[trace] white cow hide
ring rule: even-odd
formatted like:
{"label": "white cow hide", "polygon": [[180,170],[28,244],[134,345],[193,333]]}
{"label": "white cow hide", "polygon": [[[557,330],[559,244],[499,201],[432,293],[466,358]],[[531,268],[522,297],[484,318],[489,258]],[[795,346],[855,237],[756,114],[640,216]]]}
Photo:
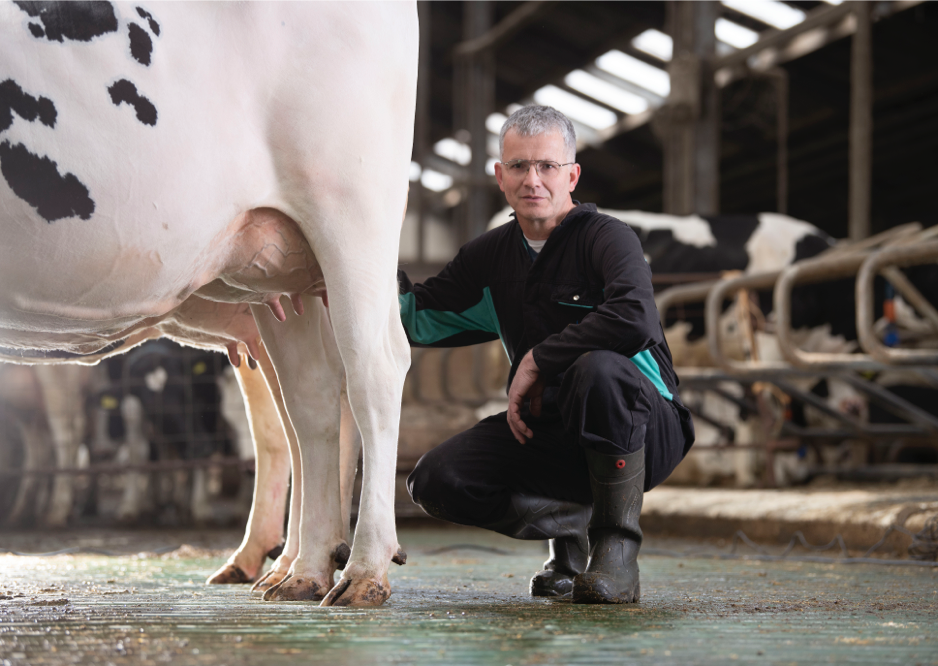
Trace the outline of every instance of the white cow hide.
{"label": "white cow hide", "polygon": [[[189,344],[260,356],[259,341],[264,341],[284,399],[284,422],[291,424],[299,443],[303,510],[298,520],[301,544],[279,598],[322,598],[324,604],[381,604],[390,593],[386,569],[398,550],[392,507],[401,392],[410,355],[397,308],[396,252],[406,196],[416,91],[417,21],[413,3],[166,3],[139,12],[135,4],[21,6],[0,3],[0,81],[16,99],[8,127],[0,119],[0,219],[4,238],[0,254],[0,346],[17,350],[58,350],[89,355],[164,334]],[[333,576],[347,536],[340,497],[339,450],[340,392],[344,384],[363,440],[365,465],[359,522],[349,562],[333,590]],[[85,11],[97,33],[86,41],[67,31],[58,35],[60,16]],[[112,12],[114,27],[101,30],[103,13]],[[141,58],[140,30],[151,50]],[[47,177],[29,180],[37,168]]]}

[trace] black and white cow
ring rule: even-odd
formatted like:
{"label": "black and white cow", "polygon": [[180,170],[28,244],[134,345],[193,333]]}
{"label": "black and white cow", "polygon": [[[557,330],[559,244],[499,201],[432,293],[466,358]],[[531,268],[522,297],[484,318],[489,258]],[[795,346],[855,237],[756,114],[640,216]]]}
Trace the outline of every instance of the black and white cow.
{"label": "black and white cow", "polygon": [[[396,262],[411,156],[418,49],[417,14],[413,3],[208,3],[0,2],[0,343],[7,361],[49,362],[68,354],[95,359],[161,335],[205,348],[226,349],[234,363],[245,350],[258,363],[300,451],[294,457],[304,507],[295,524],[298,534],[278,593],[282,599],[323,599],[324,605],[378,605],[391,594],[386,572],[392,558],[401,559],[394,522],[393,496],[400,404],[409,351],[398,313]],[[365,463],[358,529],[341,581],[333,587],[334,573],[348,553],[349,530],[340,480],[342,396],[345,389],[363,442]]]}
{"label": "black and white cow", "polygon": [[[654,273],[718,273],[726,271],[739,271],[747,273],[780,269],[796,261],[814,256],[833,246],[834,240],[812,224],[778,213],[761,213],[756,215],[680,216],[631,210],[625,211],[600,208],[599,212],[610,215],[628,224],[639,236],[646,258]],[[512,210],[507,207],[494,216],[487,226],[491,229],[509,221]]]}

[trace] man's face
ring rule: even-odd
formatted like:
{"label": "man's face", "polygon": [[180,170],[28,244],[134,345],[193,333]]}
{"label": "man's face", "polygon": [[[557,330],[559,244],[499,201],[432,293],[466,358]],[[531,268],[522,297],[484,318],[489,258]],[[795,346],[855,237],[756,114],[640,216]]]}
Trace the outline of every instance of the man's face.
{"label": "man's face", "polygon": [[564,216],[572,206],[570,194],[575,188],[580,174],[580,165],[574,164],[555,169],[555,173],[540,175],[535,167],[520,173],[507,168],[502,164],[517,160],[548,160],[561,164],[569,162],[562,135],[557,131],[531,136],[521,136],[513,128],[505,134],[502,161],[495,165],[496,178],[509,204],[521,218],[535,222],[543,222]]}

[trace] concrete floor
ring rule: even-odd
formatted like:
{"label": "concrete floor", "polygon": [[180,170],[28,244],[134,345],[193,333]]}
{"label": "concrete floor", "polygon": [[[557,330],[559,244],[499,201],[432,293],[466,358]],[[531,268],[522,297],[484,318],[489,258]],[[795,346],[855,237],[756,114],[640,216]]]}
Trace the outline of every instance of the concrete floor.
{"label": "concrete floor", "polygon": [[[130,531],[0,534],[0,548],[35,552],[73,546],[85,552],[41,557],[0,555],[0,664],[345,664],[618,664],[638,662],[653,664],[811,664],[825,662],[857,664],[938,664],[938,569],[925,567],[713,559],[701,556],[725,551],[728,544],[650,538],[641,559],[643,596],[641,604],[625,606],[578,606],[565,601],[532,600],[527,594],[527,580],[545,558],[543,544],[516,541],[474,529],[401,528],[400,541],[409,554],[408,565],[391,569],[393,596],[382,609],[322,609],[307,603],[268,603],[249,597],[246,587],[206,587],[202,582],[241,538],[238,532],[152,532]],[[151,551],[181,543],[192,545],[159,555]],[[655,554],[667,551],[702,555],[678,557]],[[87,553],[88,548],[103,549],[108,555]]]}

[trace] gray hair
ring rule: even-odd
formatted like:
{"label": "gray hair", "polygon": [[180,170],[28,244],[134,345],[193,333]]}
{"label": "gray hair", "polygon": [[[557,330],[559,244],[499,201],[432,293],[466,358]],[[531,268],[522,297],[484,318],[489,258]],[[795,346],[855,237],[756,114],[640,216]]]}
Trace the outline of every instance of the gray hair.
{"label": "gray hair", "polygon": [[567,117],[552,107],[547,106],[529,105],[515,111],[502,126],[499,137],[499,156],[503,157],[504,145],[504,140],[508,130],[513,129],[521,136],[534,136],[555,131],[559,132],[562,136],[567,153],[566,159],[575,160],[576,152],[576,137],[574,127]]}

